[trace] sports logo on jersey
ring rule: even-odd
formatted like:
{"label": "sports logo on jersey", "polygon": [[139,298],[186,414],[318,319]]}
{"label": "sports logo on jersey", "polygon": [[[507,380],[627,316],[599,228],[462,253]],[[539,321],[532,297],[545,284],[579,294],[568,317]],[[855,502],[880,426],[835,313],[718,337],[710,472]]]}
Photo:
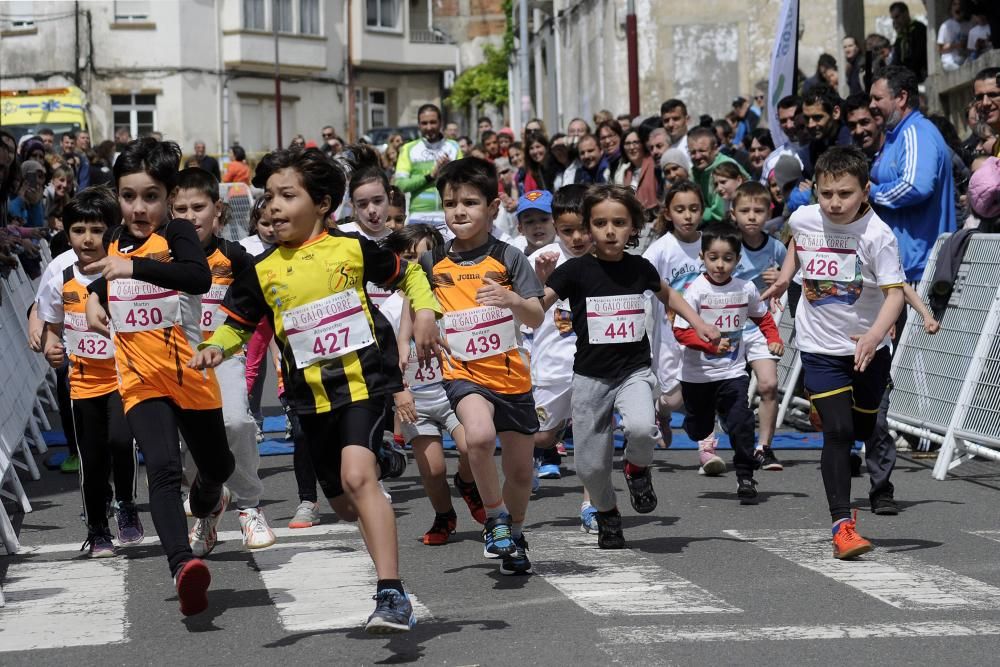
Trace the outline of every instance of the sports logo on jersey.
{"label": "sports logo on jersey", "polygon": [[455,286],[455,278],[449,273],[444,272],[440,273],[434,273],[431,279],[431,285],[433,289]]}

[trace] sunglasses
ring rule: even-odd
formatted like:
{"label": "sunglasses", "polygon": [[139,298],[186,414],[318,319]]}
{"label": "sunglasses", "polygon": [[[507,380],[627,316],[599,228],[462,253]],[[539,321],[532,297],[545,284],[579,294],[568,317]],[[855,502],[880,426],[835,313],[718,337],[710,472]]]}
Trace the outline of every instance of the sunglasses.
{"label": "sunglasses", "polygon": [[331,133],[323,133],[322,136],[323,138],[327,138],[327,139],[336,137],[335,136],[335,135]]}

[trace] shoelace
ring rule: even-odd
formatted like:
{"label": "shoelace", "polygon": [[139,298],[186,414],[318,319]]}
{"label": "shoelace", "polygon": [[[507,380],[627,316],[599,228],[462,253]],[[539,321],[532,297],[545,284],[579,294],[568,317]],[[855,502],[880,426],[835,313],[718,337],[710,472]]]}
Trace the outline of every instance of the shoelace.
{"label": "shoelace", "polygon": [[249,520],[247,524],[247,532],[254,534],[267,534],[267,527],[260,512],[249,513]]}
{"label": "shoelace", "polygon": [[394,611],[402,604],[403,596],[398,593],[398,591],[388,589],[377,593],[371,597],[377,604],[377,606],[381,606],[384,604]]}
{"label": "shoelace", "polygon": [[85,540],[80,549],[81,552],[85,550],[92,545],[96,545],[99,538],[104,538],[110,541],[111,539],[109,533],[108,535],[93,533],[89,533],[87,538]]}
{"label": "shoelace", "polygon": [[495,544],[505,540],[511,540],[511,527],[505,524],[498,524],[490,532],[491,541]]}

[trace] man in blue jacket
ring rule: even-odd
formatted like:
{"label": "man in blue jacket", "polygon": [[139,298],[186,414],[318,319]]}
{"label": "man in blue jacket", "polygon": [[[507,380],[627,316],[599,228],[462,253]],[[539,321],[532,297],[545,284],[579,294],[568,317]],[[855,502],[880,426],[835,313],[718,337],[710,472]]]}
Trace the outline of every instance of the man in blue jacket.
{"label": "man in blue jacket", "polygon": [[883,118],[886,135],[884,146],[872,165],[870,199],[876,212],[893,230],[897,236],[902,263],[908,282],[919,282],[936,239],[942,234],[956,230],[954,186],[950,154],[943,138],[935,127],[918,109],[917,77],[911,70],[899,66],[889,66],[872,83],[870,108],[873,114]]}

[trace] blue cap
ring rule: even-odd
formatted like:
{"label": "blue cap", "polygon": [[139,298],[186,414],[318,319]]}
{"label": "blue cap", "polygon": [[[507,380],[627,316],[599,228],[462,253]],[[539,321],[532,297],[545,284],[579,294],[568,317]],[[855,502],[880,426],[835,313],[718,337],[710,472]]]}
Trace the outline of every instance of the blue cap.
{"label": "blue cap", "polygon": [[534,190],[525,193],[519,197],[516,215],[519,216],[522,212],[533,209],[542,211],[551,215],[553,197],[552,193],[546,190]]}

